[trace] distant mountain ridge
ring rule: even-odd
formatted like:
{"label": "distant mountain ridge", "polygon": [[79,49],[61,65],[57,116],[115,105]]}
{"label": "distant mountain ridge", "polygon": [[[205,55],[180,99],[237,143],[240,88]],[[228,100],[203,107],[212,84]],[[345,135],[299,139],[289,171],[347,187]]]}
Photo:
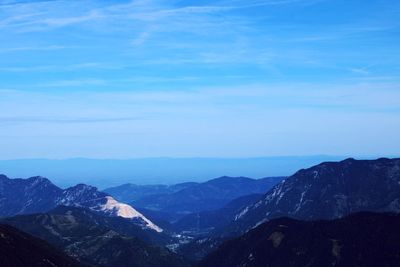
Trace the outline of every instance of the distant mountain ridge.
{"label": "distant mountain ridge", "polygon": [[28,177],[38,174],[47,177],[54,177],[53,183],[62,187],[68,187],[80,183],[87,183],[102,189],[127,183],[142,184],[158,184],[162,183],[173,184],[189,181],[199,182],[223,175],[231,176],[266,177],[290,175],[299,169],[309,167],[324,161],[340,160],[346,158],[338,156],[317,155],[313,156],[292,156],[270,157],[236,158],[146,158],[113,160],[109,159],[92,159],[78,158],[58,160],[40,159],[0,160],[0,172],[8,174],[12,177]]}
{"label": "distant mountain ridge", "polygon": [[[140,198],[129,203],[139,208],[171,214],[176,214],[176,218],[192,213],[219,209],[234,199],[247,195],[254,194],[261,194],[266,192],[285,177],[270,177],[259,179],[255,179],[244,177],[232,177],[224,176],[201,183],[180,184],[168,187],[165,193],[159,194],[147,194]],[[106,189],[105,191],[111,194],[118,199],[126,196],[126,192],[131,186],[123,186],[116,188]],[[136,186],[136,192],[140,187]],[[147,186],[144,190],[148,190]]]}
{"label": "distant mountain ridge", "polygon": [[109,195],[103,192],[99,191],[95,187],[83,184],[80,184],[63,190],[51,183],[48,179],[39,176],[26,179],[11,179],[4,175],[0,175],[0,216],[9,216],[34,213],[45,212],[60,205],[71,206],[84,207],[109,216],[118,216],[129,219],[145,228],[149,228],[159,232],[163,230],[153,223],[131,206],[117,201]]}
{"label": "distant mountain ridge", "polygon": [[182,183],[171,185],[158,184],[154,185],[139,185],[130,183],[124,184],[114,187],[104,189],[103,191],[115,197],[120,201],[129,202],[134,202],[139,200],[144,197],[148,196],[155,195],[169,194],[174,193],[186,188],[199,184],[195,182],[185,182],[187,183]]}
{"label": "distant mountain ridge", "polygon": [[224,227],[229,224],[236,214],[238,212],[243,208],[253,203],[262,198],[263,194],[252,194],[250,195],[246,195],[235,199],[231,201],[226,205],[219,209],[215,210],[199,212],[190,214],[183,217],[173,224],[173,230],[180,232],[186,232],[203,235],[213,231],[214,230],[219,228]]}

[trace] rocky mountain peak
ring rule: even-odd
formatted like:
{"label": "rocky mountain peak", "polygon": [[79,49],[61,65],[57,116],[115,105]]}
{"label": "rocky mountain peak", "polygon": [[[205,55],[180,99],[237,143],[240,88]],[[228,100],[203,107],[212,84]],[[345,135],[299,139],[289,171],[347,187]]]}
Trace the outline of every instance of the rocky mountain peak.
{"label": "rocky mountain peak", "polygon": [[245,208],[236,215],[235,230],[245,231],[267,220],[283,216],[288,216],[304,220],[319,219],[330,219],[339,218],[354,212],[363,211],[383,211],[400,212],[400,159],[357,160],[351,158],[338,162],[325,162],[307,169],[300,170],[277,185],[268,192],[263,199]]}
{"label": "rocky mountain peak", "polygon": [[66,206],[82,207],[110,216],[116,216],[131,219],[133,223],[137,224],[144,228],[152,229],[158,232],[163,230],[153,223],[131,206],[117,201],[106,193],[99,191],[96,187],[84,184],[80,184],[63,190],[52,183],[46,178],[39,176],[32,177],[27,179],[10,179],[4,175],[0,179],[0,194],[2,198],[0,202],[0,216],[10,216],[18,214],[27,214],[47,211],[61,205]]}

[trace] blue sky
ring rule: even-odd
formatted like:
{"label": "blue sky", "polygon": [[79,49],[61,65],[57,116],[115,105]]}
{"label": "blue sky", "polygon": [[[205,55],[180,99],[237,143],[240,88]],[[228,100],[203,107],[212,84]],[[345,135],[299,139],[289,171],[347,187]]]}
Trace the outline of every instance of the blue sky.
{"label": "blue sky", "polygon": [[149,0],[127,1],[55,1],[0,0],[0,159],[23,158],[59,158],[82,157],[98,158],[173,157],[239,157],[325,154],[336,155],[395,155],[400,151],[400,14],[400,2],[391,0],[250,0],[178,1]]}

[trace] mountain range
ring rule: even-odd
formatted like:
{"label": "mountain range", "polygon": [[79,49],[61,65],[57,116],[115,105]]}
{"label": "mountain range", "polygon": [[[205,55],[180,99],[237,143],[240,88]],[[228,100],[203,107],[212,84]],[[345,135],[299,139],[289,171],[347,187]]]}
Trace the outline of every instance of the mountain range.
{"label": "mountain range", "polygon": [[239,236],[267,221],[281,217],[289,217],[302,220],[336,219],[360,211],[387,212],[400,213],[400,159],[355,160],[350,158],[339,162],[325,162],[310,168],[300,170],[293,175],[285,179],[272,188],[262,197],[253,203],[244,207],[231,217],[229,224],[214,230],[211,234],[198,238],[179,248],[183,254],[193,259],[200,259],[215,249],[227,239]]}
{"label": "mountain range", "polygon": [[170,194],[175,193],[186,188],[194,186],[200,184],[196,182],[187,182],[183,183],[169,185],[162,184],[148,185],[139,185],[130,183],[124,184],[114,187],[107,188],[103,190],[105,192],[115,197],[120,201],[127,202],[134,202],[138,201],[143,198],[149,196]]}
{"label": "mountain range", "polygon": [[221,175],[234,176],[260,177],[289,175],[301,168],[309,167],[324,161],[345,159],[341,156],[314,155],[316,156],[292,156],[270,157],[236,158],[174,158],[162,157],[158,158],[116,159],[90,159],[84,158],[62,159],[34,159],[0,160],[0,171],[12,177],[28,177],[39,174],[45,177],[52,177],[52,182],[61,187],[68,187],[80,183],[87,183],[102,189],[128,183],[141,184],[175,184],[189,181],[202,182]]}
{"label": "mountain range", "polygon": [[0,216],[10,216],[22,214],[45,212],[54,208],[60,205],[71,206],[84,207],[97,212],[110,216],[117,216],[129,219],[134,223],[140,225],[144,228],[152,229],[158,232],[163,230],[156,225],[131,206],[117,201],[114,198],[92,186],[81,184],[65,189],[60,188],[51,183],[48,179],[39,176],[26,179],[11,179],[4,175],[0,175]]}
{"label": "mountain range", "polygon": [[[241,177],[221,177],[202,183],[187,183],[172,185],[156,185],[144,186],[127,184],[100,192],[96,187],[80,184],[64,189],[57,187],[47,179],[39,176],[26,179],[12,179],[0,174],[0,223],[10,225],[41,241],[32,241],[32,259],[37,259],[34,250],[44,248],[43,255],[54,253],[69,260],[76,259],[81,264],[96,266],[187,266],[189,261],[200,261],[200,266],[321,266],[377,266],[368,264],[376,263],[379,256],[385,266],[394,266],[400,254],[392,243],[397,241],[398,236],[394,226],[399,221],[400,205],[400,159],[355,160],[350,158],[339,162],[324,162],[309,168],[299,170],[291,176],[256,179]],[[11,255],[19,255],[15,249],[10,251]],[[372,227],[374,223],[378,226],[375,232]],[[366,237],[366,243],[362,244],[362,237]],[[383,248],[389,246],[385,253]]]}
{"label": "mountain range", "polygon": [[[155,186],[153,192],[165,191],[162,193],[149,194],[149,187],[143,187],[132,185],[127,185],[114,188],[105,189],[105,192],[111,194],[118,200],[123,199],[139,209],[146,215],[147,211],[151,213],[159,212],[161,218],[170,222],[174,222],[185,215],[198,212],[214,210],[221,208],[233,200],[240,197],[252,194],[259,194],[264,193],[285,178],[283,177],[271,177],[259,179],[253,179],[245,177],[230,177],[224,176],[201,183],[189,183],[181,184],[165,187],[160,191],[160,186]],[[145,193],[136,193],[144,197],[127,199],[127,192],[131,188],[135,188],[135,192],[147,192]],[[163,218],[162,214],[169,214]]]}
{"label": "mountain range", "polygon": [[357,160],[350,158],[339,162],[326,162],[307,169],[300,170],[277,185],[272,189],[260,200],[244,208],[236,214],[232,224],[229,229],[235,233],[242,233],[267,220],[287,216],[302,220],[333,219],[342,217],[352,213],[363,211],[386,212],[400,212],[400,159],[392,159],[382,158],[375,160]]}

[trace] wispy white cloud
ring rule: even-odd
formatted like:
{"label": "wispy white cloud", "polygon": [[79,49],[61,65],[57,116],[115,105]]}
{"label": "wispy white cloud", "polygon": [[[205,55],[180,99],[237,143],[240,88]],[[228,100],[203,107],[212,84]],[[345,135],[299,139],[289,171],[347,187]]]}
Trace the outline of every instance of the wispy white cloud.
{"label": "wispy white cloud", "polygon": [[100,13],[95,10],[91,11],[87,14],[86,14],[79,16],[72,17],[56,18],[50,18],[35,22],[40,26],[45,25],[43,26],[56,27],[61,27],[76,24],[83,23],[81,22],[94,21],[103,18],[103,17]]}
{"label": "wispy white cloud", "polygon": [[[2,146],[17,152],[10,155],[24,156],[27,149],[48,156],[59,156],[64,157],[82,155],[90,156],[123,157],[165,155],[172,156],[198,156],[227,154],[225,155],[285,154],[310,152],[309,146],[316,147],[314,152],[322,151],[329,153],[344,151],[354,152],[354,143],[360,144],[360,151],[393,151],[399,148],[392,140],[400,134],[398,126],[398,115],[400,103],[400,83],[367,81],[356,84],[352,81],[347,84],[330,85],[314,83],[308,84],[264,84],[230,87],[201,87],[188,90],[158,91],[150,90],[110,91],[78,91],[58,92],[50,90],[45,92],[0,90],[0,123],[2,127],[0,142]],[[225,147],[233,147],[232,151]]]}
{"label": "wispy white cloud", "polygon": [[142,120],[146,117],[107,117],[109,118],[101,117],[98,118],[94,117],[76,117],[70,118],[57,116],[59,117],[28,116],[0,116],[0,124],[12,124],[19,123],[17,124],[26,123],[47,123],[51,124],[56,123],[54,124],[65,123],[81,124],[94,123],[109,123],[120,122],[133,121]]}
{"label": "wispy white cloud", "polygon": [[[313,30],[301,25],[296,26],[288,31],[284,25],[265,25],[265,27],[254,27],[257,19],[231,12],[243,8],[253,8],[258,6],[295,5],[305,5],[321,3],[321,1],[311,0],[217,1],[210,5],[175,6],[165,1],[153,1],[133,1],[128,3],[103,5],[90,1],[84,6],[76,2],[61,1],[55,2],[30,2],[22,4],[16,9],[8,9],[4,18],[0,23],[0,27],[26,32],[39,30],[44,31],[67,26],[78,26],[88,31],[103,34],[123,31],[128,38],[120,40],[131,46],[131,54],[135,53],[141,55],[150,51],[137,50],[153,47],[168,49],[164,56],[152,56],[133,58],[145,64],[189,64],[194,63],[201,64],[232,64],[237,63],[257,65],[272,69],[277,69],[275,59],[282,62],[284,55],[291,51],[282,52],[279,45],[284,44],[286,50],[294,50],[294,53],[301,53],[301,48],[287,47],[288,44],[295,42],[301,43],[318,42],[324,43],[334,40],[344,40],[365,34],[392,29],[385,25],[372,27],[363,25],[355,27],[351,25],[344,25],[337,27]],[[303,53],[308,55],[302,60],[306,63],[319,60],[314,51],[303,49]],[[281,33],[277,34],[269,32],[270,28],[282,28]],[[247,40],[238,45],[238,39]],[[175,50],[178,54],[171,54],[170,50]],[[193,35],[184,39],[185,35]],[[127,54],[130,52],[122,51]]]}
{"label": "wispy white cloud", "polygon": [[0,53],[16,52],[21,51],[51,51],[55,50],[74,49],[79,48],[79,46],[74,46],[56,45],[46,45],[42,46],[20,46],[8,48],[0,48]]}
{"label": "wispy white cloud", "polygon": [[60,0],[3,0],[1,1],[0,2],[0,6],[7,6],[20,5],[24,5],[28,4],[37,3],[49,2],[62,1]]}
{"label": "wispy white cloud", "polygon": [[369,69],[363,68],[351,68],[348,70],[357,74],[365,75],[369,75],[370,73],[371,72],[367,70]]}
{"label": "wispy white cloud", "polygon": [[[104,7],[92,6],[92,8],[76,8],[81,6],[71,2],[57,1],[21,2],[22,7],[16,10],[8,10],[8,15],[5,20],[0,21],[0,27],[19,27],[36,30],[48,28],[60,27],[89,22],[95,23],[99,20],[104,20],[113,21],[118,20],[127,22],[131,21],[140,21],[149,23],[162,21],[169,22],[167,26],[175,21],[184,22],[196,21],[199,16],[221,22],[227,22],[228,17],[218,18],[211,16],[216,13],[225,13],[233,10],[268,5],[284,5],[298,3],[313,3],[317,0],[275,0],[273,1],[218,1],[213,5],[206,5],[172,6],[160,1],[134,1],[128,4],[117,4],[109,5]],[[76,12],[66,12],[66,10],[80,10],[80,14],[72,16],[61,15],[75,13]],[[187,25],[181,23],[181,27],[195,26],[193,24]],[[202,21],[206,26],[207,20]],[[163,26],[161,23],[156,26]]]}
{"label": "wispy white cloud", "polygon": [[105,80],[96,78],[90,78],[88,79],[81,79],[61,80],[51,81],[43,83],[33,85],[33,87],[38,88],[55,88],[62,87],[71,88],[75,87],[96,86],[100,86],[108,84]]}
{"label": "wispy white cloud", "polygon": [[[3,87],[21,90],[0,90],[0,120],[2,127],[0,142],[3,151],[47,151],[47,155],[61,151],[75,156],[80,153],[95,155],[123,150],[130,155],[174,155],[197,151],[204,154],[219,151],[235,153],[288,153],[295,151],[310,151],[310,146],[325,153],[347,149],[364,138],[361,149],[399,149],[386,141],[399,135],[398,116],[400,103],[398,69],[399,55],[397,42],[398,18],[386,13],[371,17],[370,2],[362,4],[367,6],[348,16],[339,11],[348,11],[353,3],[330,10],[335,1],[291,0],[219,0],[209,3],[156,0],[116,1],[0,1],[0,33],[2,37],[0,72]],[[328,13],[310,14],[311,10],[324,10]],[[382,142],[370,143],[379,135]]]}
{"label": "wispy white cloud", "polygon": [[220,4],[221,5],[227,5],[237,9],[249,8],[258,7],[270,6],[289,5],[297,4],[310,5],[314,4],[325,1],[327,0],[251,0],[247,1],[241,0],[233,0],[228,1],[224,0],[222,1],[216,2]]}
{"label": "wispy white cloud", "polygon": [[96,62],[85,62],[81,63],[67,65],[46,65],[24,66],[14,66],[0,67],[0,72],[58,72],[62,71],[63,72],[76,71],[88,69],[94,70],[98,69],[103,70],[116,70],[124,68],[124,66],[119,64],[106,63]]}
{"label": "wispy white cloud", "polygon": [[[183,108],[187,111],[193,109],[194,113],[200,114],[208,109],[213,110],[225,110],[227,115],[235,110],[240,113],[244,105],[248,111],[269,112],[278,109],[286,110],[307,109],[334,109],[334,112],[362,112],[370,110],[370,112],[391,112],[400,108],[400,81],[350,81],[346,83],[340,83],[328,86],[320,83],[256,84],[244,86],[214,87],[192,87],[185,90],[149,90],[145,88],[127,91],[115,91],[107,90],[99,92],[90,90],[61,92],[53,91],[40,92],[15,90],[0,90],[1,99],[0,103],[6,111],[3,115],[9,117],[22,111],[11,107],[15,105],[26,106],[22,110],[28,111],[21,117],[29,117],[32,112],[42,112],[43,118],[48,118],[47,112],[53,109],[57,115],[57,110],[62,110],[61,114],[70,108],[70,113],[80,114],[83,107],[96,112],[94,117],[110,117],[127,118],[132,113],[146,116],[153,114],[155,110],[160,111],[159,114],[170,113],[173,109],[178,115]],[[67,86],[84,83],[95,84],[100,81],[83,80],[85,81],[68,81],[55,83],[60,86]]]}

